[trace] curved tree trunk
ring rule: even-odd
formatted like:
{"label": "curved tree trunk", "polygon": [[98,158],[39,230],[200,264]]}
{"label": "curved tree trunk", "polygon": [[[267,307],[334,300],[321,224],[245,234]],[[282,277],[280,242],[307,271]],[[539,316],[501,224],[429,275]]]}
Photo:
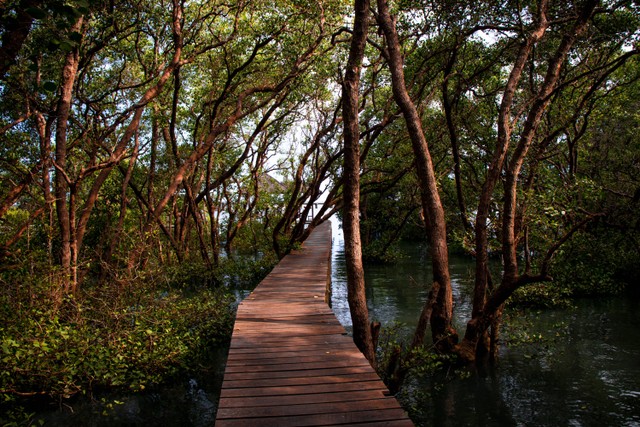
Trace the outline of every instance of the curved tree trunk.
{"label": "curved tree trunk", "polygon": [[29,35],[34,19],[29,13],[28,9],[40,7],[44,2],[39,0],[22,0],[16,3],[12,14],[2,5],[0,8],[0,15],[6,20],[3,24],[0,48],[0,80],[3,80],[10,67],[15,63],[18,56],[25,41]]}
{"label": "curved tree trunk", "polygon": [[462,186],[461,167],[461,162],[459,140],[453,117],[453,102],[449,93],[449,79],[452,74],[452,70],[457,57],[457,45],[452,51],[445,67],[442,85],[441,86],[443,105],[449,138],[451,146],[454,163],[454,168],[453,168],[457,200],[460,219],[465,231],[470,231],[472,227],[467,215],[467,210]]}
{"label": "curved tree trunk", "polygon": [[[564,36],[555,53],[549,60],[547,74],[539,91],[531,101],[526,120],[517,145],[505,167],[506,154],[511,141],[512,124],[511,111],[515,93],[522,76],[522,71],[535,45],[543,36],[549,25],[546,15],[548,5],[546,0],[542,0],[538,7],[538,16],[536,26],[521,47],[517,56],[503,95],[498,122],[498,144],[482,190],[476,220],[476,282],[474,292],[474,305],[471,319],[468,323],[464,338],[457,348],[457,352],[463,360],[470,361],[476,360],[476,354],[485,353],[489,350],[480,346],[489,326],[499,318],[502,305],[514,291],[525,284],[548,279],[545,266],[537,277],[532,277],[528,273],[520,274],[518,270],[517,247],[518,238],[516,232],[517,188],[525,158],[534,139],[540,121],[550,101],[550,96],[559,81],[560,72],[570,49],[578,38],[585,30],[599,0],[588,0],[576,18],[574,25]],[[504,265],[504,272],[500,286],[487,298],[488,272],[488,236],[487,223],[493,192],[503,170],[505,171],[504,197],[502,213],[502,254]],[[556,249],[559,243],[550,249],[548,256]]]}
{"label": "curved tree trunk", "polygon": [[378,21],[384,32],[387,46],[388,62],[392,78],[392,86],[394,98],[404,116],[416,160],[416,167],[421,189],[421,196],[433,266],[433,281],[438,284],[439,291],[430,318],[433,339],[439,349],[446,351],[450,350],[457,340],[457,334],[451,325],[453,310],[453,302],[448,260],[448,249],[446,237],[446,224],[444,210],[440,199],[435,172],[428,145],[422,128],[422,124],[417,110],[407,91],[404,77],[402,53],[395,26],[386,0],[378,0]]}
{"label": "curved tree trunk", "polygon": [[360,71],[362,63],[368,30],[369,0],[355,0],[355,15],[354,28],[348,62],[343,84],[344,155],[344,217],[343,222],[348,292],[348,299],[353,325],[353,334],[354,342],[373,366],[375,366],[375,352],[368,317],[368,311],[366,299],[359,222],[359,188],[360,160],[358,111]]}

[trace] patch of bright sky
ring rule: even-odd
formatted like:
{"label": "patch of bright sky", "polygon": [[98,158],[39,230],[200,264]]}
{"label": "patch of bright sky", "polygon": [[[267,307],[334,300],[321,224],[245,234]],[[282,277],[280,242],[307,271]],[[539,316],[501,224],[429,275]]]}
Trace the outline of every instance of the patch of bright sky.
{"label": "patch of bright sky", "polygon": [[471,40],[478,41],[482,43],[487,46],[491,46],[498,42],[498,41],[504,37],[502,33],[495,30],[481,30],[476,32],[471,36]]}

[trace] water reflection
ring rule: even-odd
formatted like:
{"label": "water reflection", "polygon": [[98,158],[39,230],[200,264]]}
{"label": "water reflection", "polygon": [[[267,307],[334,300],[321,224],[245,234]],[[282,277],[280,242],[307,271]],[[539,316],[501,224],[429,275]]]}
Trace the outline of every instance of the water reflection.
{"label": "water reflection", "polygon": [[[408,334],[415,324],[431,286],[431,266],[425,246],[409,243],[401,245],[403,256],[395,265],[366,265],[365,272],[368,304],[371,318],[380,322],[384,325],[399,323],[407,325],[405,330]],[[345,327],[350,328],[351,322],[347,300],[347,291],[344,252],[344,238],[338,222],[333,221],[332,275],[332,307],[338,318]],[[455,315],[454,324],[461,329],[470,315],[472,308],[471,301],[468,297],[471,291],[473,262],[469,258],[453,256],[451,260],[451,276]]]}
{"label": "water reflection", "polygon": [[[553,310],[528,313],[522,320],[529,324],[531,333],[553,338],[536,345],[503,349],[500,364],[495,368],[446,382],[408,380],[404,390],[404,404],[418,408],[414,415],[417,425],[442,426],[640,426],[640,304],[638,299],[580,300],[576,309],[568,311]],[[49,426],[89,425],[94,426],[130,426],[134,425],[191,426],[213,425],[217,400],[222,380],[227,349],[220,349],[209,365],[214,368],[200,377],[151,393],[122,396],[109,395],[108,401],[119,400],[123,403],[110,409],[99,402],[77,402],[73,409],[43,408],[38,417]],[[406,323],[405,332],[411,333],[429,289],[430,266],[424,248],[414,245],[403,246],[407,257],[395,266],[369,266],[366,270],[369,306],[373,318],[388,326],[396,322]],[[338,221],[333,222],[332,277],[332,307],[341,323],[349,329],[351,324],[347,300],[344,257],[344,243]],[[473,265],[469,259],[452,257],[451,272],[457,328],[461,333],[471,310],[471,276]],[[237,290],[236,298],[240,301],[250,290]]]}
{"label": "water reflection", "polygon": [[352,324],[347,298],[347,290],[344,249],[344,239],[342,231],[339,225],[338,221],[332,221],[332,256],[331,260],[332,272],[331,271],[332,292],[330,304],[337,318],[346,329],[351,330]]}
{"label": "water reflection", "polygon": [[[476,372],[464,379],[458,378],[445,382],[409,380],[404,391],[404,404],[420,408],[415,414],[417,425],[455,426],[640,426],[640,309],[638,300],[616,298],[578,301],[576,309],[530,312],[518,316],[518,320],[526,323],[530,333],[546,338],[532,345],[503,348],[499,365],[484,372]],[[407,257],[395,266],[366,266],[365,271],[370,316],[387,326],[399,321],[407,325],[404,330],[407,334],[413,328],[429,290],[430,266],[424,248],[417,245],[409,245],[402,248]],[[450,263],[456,317],[454,322],[460,333],[471,313],[471,300],[473,263],[469,259],[453,257]],[[347,302],[344,266],[344,244],[339,226],[334,222],[332,266],[332,307],[340,321],[349,329],[351,324]]]}

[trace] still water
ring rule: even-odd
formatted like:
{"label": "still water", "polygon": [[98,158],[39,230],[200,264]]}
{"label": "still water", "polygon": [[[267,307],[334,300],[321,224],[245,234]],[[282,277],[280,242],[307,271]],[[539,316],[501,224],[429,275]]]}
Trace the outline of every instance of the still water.
{"label": "still water", "polygon": [[[422,426],[640,426],[640,302],[636,299],[581,300],[575,309],[532,312],[517,316],[517,322],[528,327],[514,332],[535,337],[533,344],[503,347],[499,366],[483,372],[472,372],[463,378],[455,375],[446,382],[409,381],[400,395],[402,403],[409,408],[416,424]],[[210,365],[197,377],[185,378],[175,384],[143,394],[95,396],[91,401],[76,401],[72,404],[46,405],[37,409],[37,418],[49,426],[210,426],[214,423],[227,349],[212,353]],[[400,325],[400,331],[408,335],[414,326],[428,292],[430,269],[425,249],[418,244],[402,247],[405,256],[398,264],[391,266],[366,266],[366,276],[370,315],[385,327]],[[332,260],[332,307],[340,321],[349,329],[350,319],[347,303],[342,232],[334,220]],[[457,330],[462,334],[471,310],[470,302],[473,262],[467,258],[452,258],[451,267]],[[251,289],[236,289],[237,299],[242,299]]]}
{"label": "still water", "polygon": [[[399,396],[406,408],[413,407],[412,415],[417,425],[432,426],[640,426],[640,300],[615,298],[579,301],[573,309],[536,311],[517,313],[515,321],[524,327],[512,330],[513,337],[528,334],[530,344],[503,346],[499,364],[482,372],[472,372],[462,377],[453,375],[449,380],[437,383],[410,381]],[[425,249],[419,245],[409,245],[402,248],[405,257],[394,266],[365,266],[365,275],[370,316],[388,327],[400,322],[402,331],[408,334],[415,325],[428,291],[430,268]],[[460,334],[464,333],[464,325],[471,312],[472,260],[465,258],[451,258],[451,273],[456,317],[454,323]],[[332,266],[332,306],[340,321],[349,329],[351,320],[346,302],[346,278],[344,270],[344,247],[341,230],[334,223]]]}

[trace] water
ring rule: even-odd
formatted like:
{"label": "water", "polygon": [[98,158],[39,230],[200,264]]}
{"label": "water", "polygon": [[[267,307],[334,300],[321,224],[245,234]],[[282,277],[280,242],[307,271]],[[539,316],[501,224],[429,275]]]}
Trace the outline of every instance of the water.
{"label": "water", "polygon": [[[405,406],[417,408],[411,412],[419,426],[640,426],[640,302],[636,299],[612,298],[577,301],[575,309],[531,311],[514,315],[513,323],[521,326],[512,329],[511,335],[529,333],[529,344],[503,346],[498,366],[479,372],[472,372],[463,377],[454,375],[448,381],[410,380],[400,395]],[[384,327],[399,322],[405,325],[400,330],[408,335],[414,327],[428,292],[430,268],[424,249],[417,244],[402,247],[407,257],[395,266],[366,266],[367,297],[372,319],[380,321]],[[472,273],[473,261],[466,258],[451,258],[451,269],[456,327],[461,335],[471,310]],[[332,306],[339,320],[349,329],[351,324],[346,298],[343,244],[341,230],[334,224],[332,287]],[[505,329],[505,341],[512,338]]]}
{"label": "water", "polygon": [[193,377],[183,379],[149,392],[130,394],[117,393],[97,394],[91,399],[81,398],[60,404],[45,402],[38,407],[32,404],[31,410],[37,410],[36,419],[43,421],[45,426],[61,427],[76,426],[108,427],[149,426],[199,427],[212,426],[215,422],[219,394],[224,374],[224,366],[228,350],[227,348],[220,348],[211,352],[211,357],[206,370]]}
{"label": "water", "polygon": [[640,352],[638,303],[617,299],[579,301],[576,308],[568,311],[552,310],[527,314],[523,320],[527,321],[531,333],[544,338],[529,345],[511,346],[503,349],[499,365],[484,372],[474,372],[470,378],[453,380],[415,402],[421,407],[420,423],[442,425],[528,426],[640,426]]}
{"label": "water", "polygon": [[[395,265],[366,265],[365,276],[370,317],[388,326],[394,323],[404,324],[403,330],[408,334],[412,330],[430,289],[431,266],[424,247],[413,243],[406,243],[401,246],[403,257]],[[337,221],[334,220],[332,234],[333,238],[332,255],[332,296],[331,305],[339,320],[347,329],[351,329],[351,320],[348,307],[343,235]],[[474,266],[473,260],[465,257],[453,257],[449,260],[455,313],[454,325],[459,329],[463,328],[465,320],[469,318],[472,308],[472,302],[469,297],[472,291],[472,277]]]}
{"label": "water", "polygon": [[[517,323],[526,325],[528,334],[542,337],[531,344],[502,348],[499,366],[482,372],[473,372],[465,377],[455,376],[445,383],[409,380],[404,389],[402,400],[407,407],[416,407],[412,414],[418,426],[640,426],[640,302],[636,299],[580,300],[576,309],[533,312],[516,316]],[[50,426],[210,426],[214,423],[227,349],[223,348],[213,354],[209,370],[194,378],[186,378],[159,390],[140,394],[95,396],[95,400],[78,400],[68,405],[39,407],[37,417]],[[395,266],[366,266],[367,292],[371,316],[387,327],[400,322],[402,333],[410,334],[429,291],[430,267],[424,249],[418,245],[403,246],[406,257]],[[473,261],[467,258],[451,258],[451,267],[456,327],[461,334],[471,311]],[[335,220],[333,227],[332,276],[332,308],[341,322],[350,330],[350,318],[347,304],[342,233]],[[251,289],[237,289],[236,296],[240,301]]]}

